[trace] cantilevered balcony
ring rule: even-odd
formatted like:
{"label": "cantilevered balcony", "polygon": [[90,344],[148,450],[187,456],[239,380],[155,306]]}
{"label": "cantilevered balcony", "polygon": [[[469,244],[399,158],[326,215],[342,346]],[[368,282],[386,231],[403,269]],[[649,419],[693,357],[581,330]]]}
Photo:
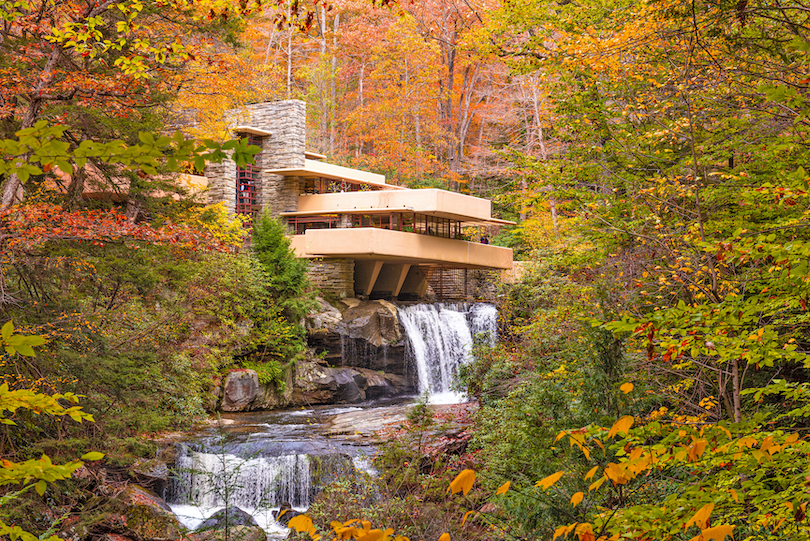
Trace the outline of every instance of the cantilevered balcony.
{"label": "cantilevered balcony", "polygon": [[511,249],[481,243],[394,230],[368,227],[353,228],[309,229],[304,234],[292,236],[292,246],[298,257],[351,258],[357,260],[371,260],[389,263],[399,263],[415,265],[434,265],[458,268],[482,268],[510,269],[512,265],[512,253]]}

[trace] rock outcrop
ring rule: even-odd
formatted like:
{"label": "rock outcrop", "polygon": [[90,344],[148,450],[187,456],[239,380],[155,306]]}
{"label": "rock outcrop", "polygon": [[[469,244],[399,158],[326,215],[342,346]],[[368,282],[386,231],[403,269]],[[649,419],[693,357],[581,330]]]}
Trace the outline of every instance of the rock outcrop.
{"label": "rock outcrop", "polygon": [[232,370],[224,377],[220,393],[211,396],[221,396],[221,410],[229,412],[273,409],[321,404],[356,403],[366,400],[417,392],[415,386],[408,378],[405,356],[405,342],[395,305],[384,300],[366,301],[350,298],[339,301],[343,311],[319,298],[320,309],[306,318],[308,344],[314,354],[287,367],[283,377],[283,384],[261,384],[255,371],[247,369]]}
{"label": "rock outcrop", "polygon": [[380,370],[406,376],[405,343],[398,319],[396,305],[383,300],[366,301],[350,298],[340,301],[340,306],[344,307],[342,311],[319,298],[321,309],[307,318],[308,346],[332,366],[347,366]]}
{"label": "rock outcrop", "polygon": [[254,370],[244,369],[235,369],[230,371],[225,378],[223,386],[223,395],[221,409],[227,412],[244,411],[255,401],[259,391],[259,379],[257,374]]}
{"label": "rock outcrop", "polygon": [[[294,369],[294,376],[291,374],[282,392],[275,384],[259,384],[256,371],[243,369],[228,374],[225,379],[226,383],[230,381],[235,383],[224,388],[222,409],[229,412],[261,410],[322,404],[357,403],[366,400],[417,392],[414,387],[404,376],[364,368],[334,367],[311,359],[297,362]],[[230,396],[232,390],[234,395]]]}

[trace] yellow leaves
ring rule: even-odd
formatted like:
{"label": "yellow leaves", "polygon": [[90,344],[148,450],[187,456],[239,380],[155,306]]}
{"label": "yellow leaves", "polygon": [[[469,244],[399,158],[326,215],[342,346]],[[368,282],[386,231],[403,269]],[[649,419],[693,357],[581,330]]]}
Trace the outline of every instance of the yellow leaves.
{"label": "yellow leaves", "polygon": [[584,478],[586,480],[587,480],[593,477],[598,470],[600,466],[595,466],[587,472]]}
{"label": "yellow leaves", "polygon": [[570,444],[572,448],[574,445],[578,446],[585,456],[588,460],[590,457],[590,453],[589,449],[584,446],[584,436],[579,433],[570,433]]}
{"label": "yellow leaves", "polygon": [[748,337],[748,340],[753,340],[759,342],[763,341],[762,340],[763,334],[765,330],[764,328],[760,328],[756,333],[752,334]]}
{"label": "yellow leaves", "polygon": [[701,534],[693,538],[689,541],[707,541],[711,540],[718,541],[723,541],[727,536],[733,539],[733,531],[736,526],[730,525],[721,525],[715,527],[703,529],[702,530]]}
{"label": "yellow leaves", "polygon": [[465,525],[466,521],[469,517],[469,516],[476,511],[467,511],[464,515],[461,523],[462,527]]}
{"label": "yellow leaves", "polygon": [[455,479],[451,482],[448,490],[453,494],[460,492],[467,496],[475,481],[476,475],[474,471],[470,469],[465,469],[457,475]]}
{"label": "yellow leaves", "polygon": [[735,502],[739,503],[739,497],[735,489],[729,489],[729,493],[730,493]]}
{"label": "yellow leaves", "polygon": [[576,492],[576,493],[572,495],[571,500],[570,500],[573,506],[575,507],[581,502],[584,497],[584,493],[582,492]]}
{"label": "yellow leaves", "polygon": [[566,536],[569,531],[570,531],[568,526],[561,526],[557,528],[556,528],[553,536],[552,541],[555,541],[558,537],[562,536]]}
{"label": "yellow leaves", "polygon": [[451,541],[451,537],[450,537],[449,533],[444,533],[439,537],[438,541]]}
{"label": "yellow leaves", "polygon": [[293,529],[300,533],[302,532],[306,532],[314,539],[319,538],[311,518],[304,514],[293,517],[288,523],[288,528]]}
{"label": "yellow leaves", "polygon": [[596,490],[601,487],[602,484],[607,480],[607,476],[603,476],[589,486],[589,492],[592,491]]}
{"label": "yellow leaves", "polygon": [[612,438],[619,433],[627,433],[634,423],[634,418],[628,415],[624,416],[615,422],[609,431],[608,438]]}
{"label": "yellow leaves", "polygon": [[629,394],[634,388],[634,387],[633,383],[628,382],[626,383],[625,383],[620,386],[620,390],[625,394]]}
{"label": "yellow leaves", "polygon": [[696,440],[693,444],[689,446],[688,451],[688,460],[692,462],[697,461],[704,452],[706,448],[707,444],[706,440],[700,439],[702,440]]}
{"label": "yellow leaves", "polygon": [[[338,521],[332,521],[330,525],[334,534],[334,539],[339,540],[374,541],[408,541],[408,537],[400,536],[393,537],[395,531],[390,528],[384,530],[378,529],[371,529],[371,522],[366,520],[360,521],[354,519],[342,523]],[[321,537],[318,535],[313,537],[314,528],[309,531],[311,537],[316,540]],[[361,526],[355,526],[359,522]]]}
{"label": "yellow leaves", "polygon": [[562,476],[564,472],[563,471],[559,471],[555,473],[546,477],[535,484],[536,487],[541,487],[546,490],[556,483]]}
{"label": "yellow leaves", "polygon": [[500,487],[499,487],[495,493],[496,496],[501,494],[505,494],[509,489],[512,481],[508,481],[505,483]]}
{"label": "yellow leaves", "polygon": [[714,503],[708,503],[695,513],[691,519],[684,525],[684,529],[688,529],[691,525],[695,524],[702,529],[706,529],[708,526],[708,521],[711,514],[715,506]]}

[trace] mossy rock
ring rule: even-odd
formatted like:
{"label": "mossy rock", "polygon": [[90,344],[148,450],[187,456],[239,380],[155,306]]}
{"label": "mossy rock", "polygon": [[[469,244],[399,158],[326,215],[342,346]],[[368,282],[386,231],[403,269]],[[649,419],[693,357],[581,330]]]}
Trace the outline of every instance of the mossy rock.
{"label": "mossy rock", "polygon": [[138,485],[129,485],[118,498],[123,507],[122,513],[126,520],[127,534],[141,540],[164,541],[180,539],[183,528],[169,506],[164,500],[152,492]]}
{"label": "mossy rock", "polygon": [[226,534],[225,530],[216,529],[203,532],[190,534],[185,538],[190,541],[266,541],[267,537],[266,532],[258,526],[233,526],[229,531],[228,539],[226,540]]}

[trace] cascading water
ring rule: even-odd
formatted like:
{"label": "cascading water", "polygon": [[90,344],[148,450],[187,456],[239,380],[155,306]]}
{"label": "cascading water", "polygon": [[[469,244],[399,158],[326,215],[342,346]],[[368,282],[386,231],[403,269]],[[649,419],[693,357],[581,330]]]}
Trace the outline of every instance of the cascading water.
{"label": "cascading water", "polygon": [[451,387],[459,366],[470,361],[474,339],[481,339],[488,345],[494,345],[497,338],[497,310],[492,304],[422,304],[399,308],[399,319],[407,335],[409,344],[408,352],[417,371],[420,393],[429,393],[431,403],[458,403],[465,399],[463,393],[453,392]]}
{"label": "cascading water", "polygon": [[312,487],[309,456],[305,454],[244,458],[223,452],[218,454],[194,451],[183,447],[176,461],[176,473],[169,486],[167,498],[173,510],[187,527],[193,528],[215,511],[226,506],[236,506],[250,513],[267,532],[284,531],[273,519],[272,512],[285,502],[289,503],[295,508],[304,509],[311,503]]}
{"label": "cascading water", "polygon": [[178,473],[177,482],[173,484],[172,501],[195,504],[207,508],[224,506],[227,492],[228,504],[246,508],[277,507],[286,501],[294,507],[307,506],[310,502],[310,480],[309,455],[300,454],[272,457],[241,458],[230,454],[215,454],[192,451],[187,451],[184,456],[178,456],[176,466]]}

